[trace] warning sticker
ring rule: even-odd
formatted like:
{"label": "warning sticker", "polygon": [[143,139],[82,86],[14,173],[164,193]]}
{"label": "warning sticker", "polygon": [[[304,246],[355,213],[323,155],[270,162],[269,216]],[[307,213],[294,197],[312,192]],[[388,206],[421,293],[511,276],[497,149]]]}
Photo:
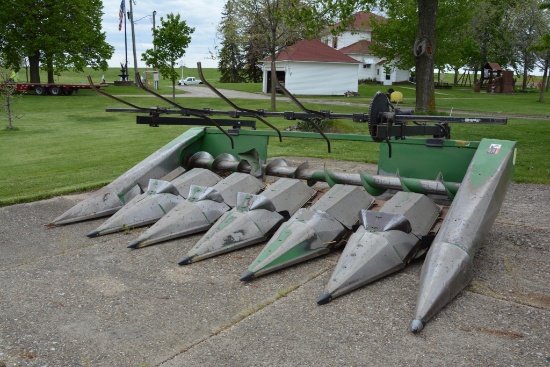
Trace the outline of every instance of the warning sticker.
{"label": "warning sticker", "polygon": [[488,154],[498,154],[502,146],[501,144],[491,144],[487,151]]}

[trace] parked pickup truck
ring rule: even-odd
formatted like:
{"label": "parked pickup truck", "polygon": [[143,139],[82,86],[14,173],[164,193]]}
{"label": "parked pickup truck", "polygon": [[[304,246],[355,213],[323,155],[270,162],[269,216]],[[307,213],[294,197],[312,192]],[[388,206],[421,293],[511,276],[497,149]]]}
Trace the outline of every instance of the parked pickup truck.
{"label": "parked pickup truck", "polygon": [[193,77],[188,77],[184,79],[183,78],[178,81],[178,85],[188,85],[203,84],[203,82],[199,79],[197,79]]}

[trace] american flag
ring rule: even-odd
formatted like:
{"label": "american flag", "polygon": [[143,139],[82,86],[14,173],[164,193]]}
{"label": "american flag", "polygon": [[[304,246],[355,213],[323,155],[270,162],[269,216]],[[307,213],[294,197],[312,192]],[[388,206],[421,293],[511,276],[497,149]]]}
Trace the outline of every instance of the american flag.
{"label": "american flag", "polygon": [[124,20],[125,6],[125,0],[122,0],[121,3],[119,11],[119,30],[120,32],[122,28],[123,18]]}

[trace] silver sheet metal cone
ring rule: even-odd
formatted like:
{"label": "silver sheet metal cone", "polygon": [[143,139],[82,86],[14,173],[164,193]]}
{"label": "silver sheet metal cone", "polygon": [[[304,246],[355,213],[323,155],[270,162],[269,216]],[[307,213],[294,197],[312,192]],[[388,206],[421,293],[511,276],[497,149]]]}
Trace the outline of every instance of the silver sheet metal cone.
{"label": "silver sheet metal cone", "polygon": [[[287,222],[283,224],[272,237],[262,251],[248,269],[246,279],[251,279],[250,272],[257,276],[301,262],[327,253],[332,250],[335,246],[357,221],[359,211],[372,205],[374,199],[360,187],[344,185],[335,185],[309,209],[301,209]],[[326,210],[317,209],[322,208]]]}
{"label": "silver sheet metal cone", "polygon": [[313,211],[309,209],[301,209],[287,222],[283,223],[248,269],[255,276],[259,276],[330,252],[332,248],[346,233],[346,228],[339,222],[324,212],[320,211]]}
{"label": "silver sheet metal cone", "polygon": [[440,209],[432,200],[421,194],[405,192],[398,192],[377,211],[361,210],[361,226],[350,238],[318,302],[320,304],[326,303],[331,299],[335,298],[401,269],[422,250],[419,245],[422,237],[428,234],[439,215]]}
{"label": "silver sheet metal cone", "polygon": [[[188,201],[184,201],[176,206],[171,211],[143,233],[138,239],[132,242],[130,247],[135,248],[139,248],[204,231],[211,227],[217,218],[230,209],[226,203],[210,200],[192,202]],[[204,213],[208,212],[210,219]]]}
{"label": "silver sheet metal cone", "polygon": [[80,202],[46,225],[48,226],[55,226],[68,224],[112,215],[123,207],[129,201],[142,193],[141,188],[137,185],[135,185],[121,197],[110,187],[106,186],[94,192],[86,199]]}
{"label": "silver sheet metal cone", "polygon": [[358,222],[358,215],[359,211],[370,207],[375,199],[361,187],[358,186],[338,184],[333,186],[330,190],[323,195],[322,198],[312,205],[311,210],[317,210],[325,212],[349,229]]}
{"label": "silver sheet metal cone", "polygon": [[184,201],[187,197],[191,186],[200,184],[203,185],[214,185],[221,180],[221,177],[208,170],[195,168],[174,179],[172,182],[154,179],[149,181],[149,185],[146,192],[134,198],[95,230],[87,235],[93,237],[121,231],[154,223],[161,218],[178,204]]}
{"label": "silver sheet metal cone", "polygon": [[[234,173],[211,187],[204,187],[196,185],[191,186],[188,199],[177,205],[174,208],[148,229],[136,240],[131,242],[129,247],[138,248],[169,240],[204,231],[211,227],[220,216],[232,208],[225,200],[231,201],[235,206],[236,200],[236,187],[240,186],[242,190],[255,193],[261,190],[263,185],[261,181],[247,174],[239,173]],[[235,198],[230,200],[234,192]]]}
{"label": "silver sheet metal cone", "polygon": [[278,212],[286,211],[287,215],[291,215],[302,206],[315,194],[315,190],[298,180],[282,178],[270,186],[260,195],[256,195],[240,192],[237,196],[237,205],[218,220],[187,254],[185,264],[221,254],[264,241],[272,234],[286,218]]}
{"label": "silver sheet metal cone", "polygon": [[54,226],[67,224],[111,215],[136,196],[144,192],[150,179],[160,178],[180,167],[180,157],[182,150],[202,136],[202,131],[195,129],[186,132],[161,148],[120,176],[111,183],[103,188],[93,193],[86,199],[64,213],[52,221],[46,226]]}
{"label": "silver sheet metal cone", "polygon": [[461,185],[433,242],[422,267],[419,292],[416,305],[415,316],[411,326],[413,332],[419,332],[430,319],[468,285],[473,277],[473,258],[493,224],[503,203],[514,170],[516,143],[511,141],[499,141],[488,139],[482,139],[466,173]]}

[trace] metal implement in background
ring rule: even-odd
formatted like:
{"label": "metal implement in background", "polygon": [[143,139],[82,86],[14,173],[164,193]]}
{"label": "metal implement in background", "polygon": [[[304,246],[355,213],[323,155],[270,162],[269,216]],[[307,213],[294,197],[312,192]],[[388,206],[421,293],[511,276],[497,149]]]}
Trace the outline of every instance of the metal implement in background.
{"label": "metal implement in background", "polygon": [[[266,245],[242,276],[246,280],[326,253],[340,245],[345,245],[342,256],[318,302],[323,303],[400,269],[427,251],[421,275],[420,289],[411,330],[416,333],[469,283],[472,277],[472,259],[491,227],[502,205],[515,165],[516,142],[493,139],[467,141],[451,139],[451,125],[455,123],[484,124],[506,124],[506,118],[419,116],[412,111],[394,107],[383,93],[377,93],[372,99],[369,110],[355,113],[338,113],[308,109],[279,83],[281,89],[300,110],[284,112],[246,109],[229,100],[205,79],[199,63],[199,72],[205,84],[229,105],[232,111],[189,108],[163,97],[140,83],[139,87],[171,106],[149,108],[134,104],[99,90],[103,94],[127,106],[123,108],[107,108],[108,112],[137,113],[136,122],[156,127],[167,125],[201,125],[190,129],[118,178],[48,224],[54,226],[110,215],[125,207],[104,230],[100,227],[89,235],[100,235],[113,228],[142,225],[168,212],[128,247],[140,247],[211,229],[179,263],[185,264],[264,240]],[[306,161],[293,168],[280,159],[268,159],[268,146],[272,137],[284,142],[288,138],[308,139],[304,143],[325,140],[329,151],[335,148],[331,143],[336,140],[358,144],[380,142],[377,174],[310,169]],[[179,175],[186,170],[181,179],[198,168],[231,175],[213,186],[206,179],[191,187],[186,200],[178,186]],[[342,119],[365,124],[365,134],[334,134],[321,131],[317,122],[330,119]],[[270,119],[310,121],[319,133],[280,131]],[[325,182],[332,188],[310,206],[308,200],[313,192],[300,180],[311,184]],[[283,177],[257,196],[264,184],[260,181],[269,177]],[[270,130],[256,130],[257,120],[267,126]]]}

